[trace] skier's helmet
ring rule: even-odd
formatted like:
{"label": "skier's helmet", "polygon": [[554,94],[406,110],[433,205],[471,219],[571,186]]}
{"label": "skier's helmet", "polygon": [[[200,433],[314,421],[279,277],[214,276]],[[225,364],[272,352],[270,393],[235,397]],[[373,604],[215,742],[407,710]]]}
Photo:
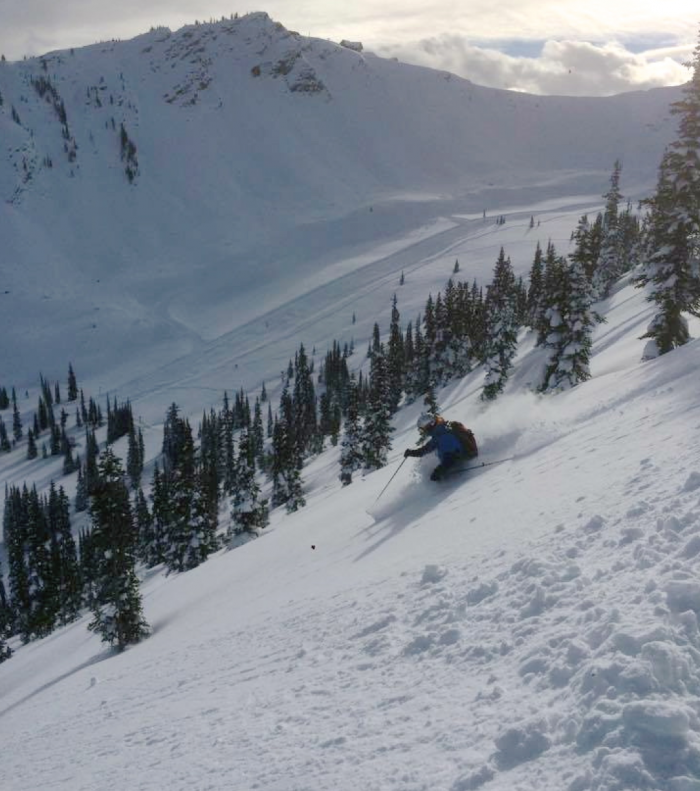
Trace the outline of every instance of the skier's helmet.
{"label": "skier's helmet", "polygon": [[417,422],[417,428],[421,431],[427,431],[435,422],[435,417],[429,413],[423,413],[418,416]]}

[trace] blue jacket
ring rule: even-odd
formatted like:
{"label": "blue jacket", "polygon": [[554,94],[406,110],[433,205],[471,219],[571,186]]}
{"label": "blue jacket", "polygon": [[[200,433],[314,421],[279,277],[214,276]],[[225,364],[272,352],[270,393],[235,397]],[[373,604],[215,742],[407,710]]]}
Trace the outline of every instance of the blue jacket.
{"label": "blue jacket", "polygon": [[447,428],[446,424],[442,422],[437,422],[428,432],[430,438],[428,442],[418,449],[421,456],[436,450],[441,463],[448,457],[463,454],[464,450],[457,437]]}

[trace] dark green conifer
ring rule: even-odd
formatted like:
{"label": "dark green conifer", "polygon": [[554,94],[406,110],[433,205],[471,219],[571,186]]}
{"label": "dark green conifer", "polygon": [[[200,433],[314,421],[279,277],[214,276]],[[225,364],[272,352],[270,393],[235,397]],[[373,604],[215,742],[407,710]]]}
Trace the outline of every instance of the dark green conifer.
{"label": "dark green conifer", "polygon": [[94,582],[93,619],[88,628],[98,633],[104,641],[120,650],[139,641],[148,635],[149,628],[143,615],[139,584],[135,569],[136,532],[133,523],[128,491],[120,461],[108,447],[98,462],[99,483],[91,502],[92,540],[96,565]]}

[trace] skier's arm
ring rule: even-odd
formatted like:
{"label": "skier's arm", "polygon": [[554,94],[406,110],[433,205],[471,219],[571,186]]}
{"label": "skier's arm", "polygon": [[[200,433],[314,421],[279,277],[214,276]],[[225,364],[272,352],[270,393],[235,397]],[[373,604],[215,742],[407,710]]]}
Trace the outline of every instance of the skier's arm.
{"label": "skier's arm", "polygon": [[426,444],[420,447],[413,449],[406,449],[404,453],[404,457],[421,457],[431,452],[435,449],[436,445],[435,440],[431,438]]}

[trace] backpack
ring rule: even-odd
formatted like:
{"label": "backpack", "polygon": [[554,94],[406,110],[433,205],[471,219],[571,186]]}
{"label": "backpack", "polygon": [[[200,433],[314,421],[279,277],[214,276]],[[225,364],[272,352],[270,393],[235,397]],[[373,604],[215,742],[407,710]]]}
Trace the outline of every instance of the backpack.
{"label": "backpack", "polygon": [[478,456],[478,449],[476,440],[473,432],[458,421],[449,421],[447,424],[448,429],[456,436],[463,448],[466,458],[470,459]]}

